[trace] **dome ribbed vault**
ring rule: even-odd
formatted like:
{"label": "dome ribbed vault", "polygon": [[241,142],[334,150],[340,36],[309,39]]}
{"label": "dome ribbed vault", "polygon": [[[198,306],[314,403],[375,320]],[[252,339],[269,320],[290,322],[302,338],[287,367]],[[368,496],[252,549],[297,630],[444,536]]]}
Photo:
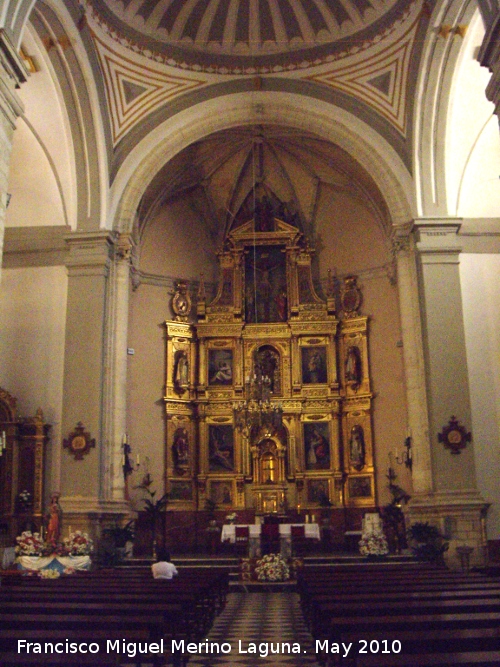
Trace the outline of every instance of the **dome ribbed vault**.
{"label": "dome ribbed vault", "polygon": [[143,44],[148,40],[154,51],[171,48],[173,57],[178,58],[182,51],[192,65],[193,58],[206,65],[207,59],[227,56],[239,58],[247,67],[250,59],[267,60],[270,65],[284,64],[287,60],[305,57],[309,61],[316,55],[320,58],[331,52],[334,43],[348,41],[353,44],[384,29],[398,11],[408,4],[407,0],[91,0],[90,4],[110,23],[127,37]]}

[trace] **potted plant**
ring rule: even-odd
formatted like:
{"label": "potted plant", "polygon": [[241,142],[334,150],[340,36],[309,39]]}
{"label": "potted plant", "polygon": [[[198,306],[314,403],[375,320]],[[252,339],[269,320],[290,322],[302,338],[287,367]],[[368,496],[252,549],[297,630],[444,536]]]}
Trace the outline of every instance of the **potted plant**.
{"label": "potted plant", "polygon": [[127,545],[134,541],[135,534],[134,530],[135,526],[135,520],[131,520],[123,526],[117,525],[104,529],[103,533],[105,537],[109,538],[111,550],[116,556],[115,561],[120,562],[131,553],[131,549],[127,550]]}
{"label": "potted plant", "polygon": [[432,525],[427,522],[416,522],[407,530],[408,539],[413,552],[418,559],[438,564],[444,564],[444,553],[448,550],[449,544],[444,538],[437,527]]}
{"label": "potted plant", "polygon": [[142,483],[135,488],[143,490],[147,495],[147,497],[143,498],[144,506],[144,510],[150,518],[151,529],[152,551],[153,558],[156,558],[157,544],[157,534],[160,518],[162,513],[165,512],[168,502],[168,494],[164,493],[159,499],[156,499],[156,492],[151,489],[153,482],[152,477],[148,472],[144,477]]}

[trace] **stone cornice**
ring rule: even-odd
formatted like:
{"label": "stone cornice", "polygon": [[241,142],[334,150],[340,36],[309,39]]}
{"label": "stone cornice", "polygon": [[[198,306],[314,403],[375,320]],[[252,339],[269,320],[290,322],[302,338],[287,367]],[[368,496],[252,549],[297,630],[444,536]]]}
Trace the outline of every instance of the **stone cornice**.
{"label": "stone cornice", "polygon": [[73,232],[64,236],[64,238],[69,247],[69,252],[65,263],[68,269],[69,275],[94,275],[103,271],[106,273],[109,269],[112,250],[116,235],[107,230],[101,230],[94,232]]}
{"label": "stone cornice", "polygon": [[70,231],[68,226],[41,226],[39,227],[6,227],[5,232],[3,263],[5,268],[17,268],[31,266],[49,266],[64,265],[68,251],[64,236]]}

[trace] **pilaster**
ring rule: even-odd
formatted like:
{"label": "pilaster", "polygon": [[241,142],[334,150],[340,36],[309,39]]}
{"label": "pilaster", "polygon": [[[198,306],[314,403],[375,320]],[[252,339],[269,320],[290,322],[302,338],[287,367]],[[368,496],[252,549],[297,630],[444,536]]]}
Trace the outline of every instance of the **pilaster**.
{"label": "pilaster", "polygon": [[130,274],[132,243],[130,234],[117,234],[114,238],[114,243],[112,249],[108,282],[105,330],[105,354],[103,387],[103,444],[101,460],[101,467],[103,474],[101,480],[101,494],[103,498],[120,502],[126,500],[126,488],[123,470],[123,436],[127,431],[126,406],[127,356]]}
{"label": "pilaster", "polygon": [[473,444],[469,445],[458,455],[453,455],[438,442],[438,434],[454,415],[469,431],[471,426],[471,412],[459,267],[459,257],[461,250],[458,234],[460,226],[455,220],[420,220],[415,223],[421,275],[421,297],[426,326],[427,379],[429,392],[429,418],[435,491],[476,489],[473,449]]}
{"label": "pilaster", "polygon": [[[122,513],[128,509],[119,488],[116,494],[110,493],[105,482],[117,474],[114,456],[108,457],[109,446],[113,451],[114,440],[109,445],[105,428],[109,393],[105,391],[106,378],[109,373],[110,356],[107,344],[110,328],[109,316],[111,311],[109,300],[110,288],[110,273],[113,255],[113,237],[108,231],[73,233],[66,236],[69,251],[66,263],[68,274],[68,293],[65,356],[63,387],[63,410],[62,431],[65,438],[80,421],[96,441],[96,448],[90,450],[82,460],[75,460],[66,449],[62,452],[61,501],[62,510],[81,514],[81,522],[85,523],[88,513],[97,511]],[[123,382],[123,373],[118,373],[119,383]]]}
{"label": "pilaster", "polygon": [[408,412],[408,426],[410,430],[413,456],[412,476],[413,492],[417,494],[426,494],[432,492],[433,487],[429,430],[429,421],[426,385],[424,352],[415,248],[413,238],[410,234],[412,223],[396,228],[393,238],[393,250],[397,265],[397,269],[406,388]]}
{"label": "pilaster", "polygon": [[483,563],[485,542],[484,517],[487,507],[476,488],[473,445],[473,440],[458,454],[454,454],[441,443],[438,435],[454,415],[469,432],[472,423],[459,269],[460,244],[458,233],[460,225],[456,219],[416,219],[414,226],[417,240],[420,304],[425,327],[424,353],[428,407],[429,436],[433,490],[427,494],[417,490],[408,507],[407,518],[409,522],[426,521],[438,526],[450,542],[447,560],[449,565],[458,567],[460,561],[455,548],[463,546],[474,546],[471,563]]}

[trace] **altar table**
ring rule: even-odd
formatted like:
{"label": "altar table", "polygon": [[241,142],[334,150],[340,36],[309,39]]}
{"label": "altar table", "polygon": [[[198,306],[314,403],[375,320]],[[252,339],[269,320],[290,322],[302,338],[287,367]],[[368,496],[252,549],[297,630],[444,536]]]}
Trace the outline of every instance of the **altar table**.
{"label": "altar table", "polygon": [[[233,543],[235,542],[235,537],[236,527],[249,527],[249,539],[259,539],[261,534],[262,525],[258,524],[225,524],[222,529],[221,536],[221,541]],[[305,537],[311,539],[320,540],[320,531],[319,524],[315,523],[309,523],[305,524],[279,524],[280,539],[291,539],[291,526],[303,526]]]}

